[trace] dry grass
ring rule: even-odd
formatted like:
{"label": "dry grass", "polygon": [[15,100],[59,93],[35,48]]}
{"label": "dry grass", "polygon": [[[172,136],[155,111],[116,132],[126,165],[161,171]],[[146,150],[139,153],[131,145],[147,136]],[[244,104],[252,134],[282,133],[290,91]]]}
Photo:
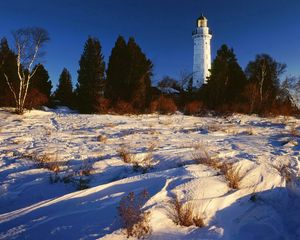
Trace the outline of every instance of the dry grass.
{"label": "dry grass", "polygon": [[193,159],[196,163],[205,165],[214,169],[218,171],[222,174],[223,174],[225,178],[228,182],[228,186],[231,188],[235,189],[239,189],[241,179],[242,179],[240,172],[241,167],[237,168],[233,167],[233,165],[229,163],[227,163],[218,158],[212,158],[204,148],[203,145],[197,145],[196,149],[194,146],[194,152],[192,153],[192,157]]}
{"label": "dry grass", "polygon": [[150,234],[152,230],[150,225],[149,212],[145,212],[142,208],[144,204],[149,197],[148,193],[145,189],[144,191],[137,195],[133,192],[131,192],[126,196],[122,197],[118,209],[119,215],[121,218],[122,223],[124,228],[126,229],[127,237],[135,237],[139,239],[145,237]]}
{"label": "dry grass", "polygon": [[292,123],[294,124],[291,124],[289,134],[293,136],[294,137],[300,137],[300,133],[297,128],[296,124]]}
{"label": "dry grass", "polygon": [[104,135],[100,135],[98,136],[97,137],[97,141],[99,142],[106,143],[108,138],[106,138],[108,137]]}
{"label": "dry grass", "polygon": [[229,187],[235,189],[239,189],[240,185],[240,182],[242,178],[240,174],[240,167],[233,167],[233,165],[231,164],[226,163],[222,164],[220,171],[224,174],[226,181],[227,179],[228,185]]}
{"label": "dry grass", "polygon": [[178,199],[177,195],[174,195],[170,201],[167,209],[168,211],[168,215],[175,224],[188,227],[193,225],[198,227],[200,228],[205,226],[204,221],[204,214],[198,215],[200,214],[195,214],[195,205],[189,202],[184,204]]}
{"label": "dry grass", "polygon": [[254,131],[252,127],[249,127],[246,131],[242,132],[245,134],[250,135],[254,135]]}
{"label": "dry grass", "polygon": [[123,146],[121,148],[117,150],[117,152],[120,158],[126,163],[133,163],[135,160],[135,156],[131,153]]}
{"label": "dry grass", "polygon": [[57,157],[55,158],[48,154],[42,154],[40,155],[36,154],[32,153],[34,154],[22,154],[21,158],[27,158],[35,162],[36,162],[38,167],[41,168],[47,169],[53,172],[59,172],[60,170],[61,164],[58,162]]}
{"label": "dry grass", "polygon": [[206,129],[211,132],[222,131],[223,131],[223,129],[219,123],[211,123],[206,125]]}
{"label": "dry grass", "polygon": [[274,165],[272,163],[272,167],[276,169],[281,176],[285,179],[286,183],[288,183],[292,182],[293,174],[291,170],[290,166],[286,165],[288,164]]}
{"label": "dry grass", "polygon": [[105,128],[107,127],[108,128],[113,128],[119,126],[115,123],[107,123],[102,126]]}
{"label": "dry grass", "polygon": [[219,159],[217,158],[212,158],[204,148],[203,145],[196,145],[194,148],[194,152],[192,153],[192,157],[193,159],[196,163],[205,165],[209,167],[211,167],[216,170],[219,170],[221,166],[221,163]]}
{"label": "dry grass", "polygon": [[117,152],[121,159],[126,163],[134,164],[133,165],[133,169],[136,171],[140,171],[141,169],[142,173],[144,173],[148,172],[148,170],[152,168],[154,164],[153,159],[153,152],[155,148],[155,146],[156,145],[152,144],[148,147],[148,149],[146,153],[142,155],[140,154],[141,157],[138,157],[138,155],[130,153],[124,146],[120,148]]}

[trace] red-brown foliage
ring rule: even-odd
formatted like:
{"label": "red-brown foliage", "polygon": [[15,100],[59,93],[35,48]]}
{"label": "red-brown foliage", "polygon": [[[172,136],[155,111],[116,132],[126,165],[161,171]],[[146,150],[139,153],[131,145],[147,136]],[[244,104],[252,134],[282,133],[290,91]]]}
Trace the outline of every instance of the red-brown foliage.
{"label": "red-brown foliage", "polygon": [[114,112],[120,114],[132,114],[136,113],[135,109],[133,108],[132,104],[122,100],[118,102],[117,102],[113,109]]}
{"label": "red-brown foliage", "polygon": [[95,108],[98,114],[99,113],[107,113],[109,112],[111,103],[109,99],[102,97],[101,97],[97,99],[97,106],[96,104]]}
{"label": "red-brown foliage", "polygon": [[172,114],[176,112],[177,111],[177,107],[175,103],[172,98],[167,97],[163,96],[160,96],[159,98],[155,100],[150,103],[150,112],[158,112],[162,114]]}
{"label": "red-brown foliage", "polygon": [[39,107],[48,103],[49,99],[48,98],[45,94],[42,93],[38,90],[34,88],[28,92],[28,94],[26,100],[26,108],[30,109]]}
{"label": "red-brown foliage", "polygon": [[199,101],[194,101],[187,103],[185,106],[185,113],[191,115],[200,113],[203,107],[203,103]]}

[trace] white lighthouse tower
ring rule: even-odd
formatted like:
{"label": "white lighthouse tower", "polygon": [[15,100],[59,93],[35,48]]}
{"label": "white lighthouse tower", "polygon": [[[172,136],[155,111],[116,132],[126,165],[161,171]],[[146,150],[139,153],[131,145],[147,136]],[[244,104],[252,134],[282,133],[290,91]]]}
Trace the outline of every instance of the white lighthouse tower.
{"label": "white lighthouse tower", "polygon": [[209,69],[211,68],[211,50],[210,41],[212,37],[212,36],[209,31],[209,29],[207,25],[207,20],[202,14],[197,20],[197,27],[195,31],[193,31],[194,49],[193,72],[193,86],[194,88],[198,88],[202,86],[202,84],[203,84],[207,83],[207,79],[210,75]]}

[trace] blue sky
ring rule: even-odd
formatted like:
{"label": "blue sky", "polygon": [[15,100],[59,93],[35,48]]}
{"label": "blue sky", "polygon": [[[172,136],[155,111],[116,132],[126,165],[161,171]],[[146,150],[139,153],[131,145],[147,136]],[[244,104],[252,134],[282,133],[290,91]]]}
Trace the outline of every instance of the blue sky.
{"label": "blue sky", "polygon": [[288,64],[286,75],[300,75],[300,0],[257,0],[247,1],[229,0],[225,1],[221,0],[200,1],[196,0],[77,0],[59,0],[45,1],[29,0],[25,1],[19,0],[1,1],[0,28],[0,37],[7,37],[12,47],[11,31],[24,26],[39,26],[48,30],[51,40],[46,47],[47,53],[43,60],[55,87],[61,71],[65,67],[70,70],[74,84],[77,78],[78,63],[86,40],[89,35],[99,38],[102,45],[106,63],[118,35],[122,35],[127,38],[133,36],[146,54],[154,62],[154,81],[160,80],[164,75],[170,75],[178,79],[181,71],[192,72],[193,45],[191,33],[195,26],[197,17],[203,13],[208,19],[209,26],[213,33],[212,46],[212,53],[214,57],[218,48],[224,43],[233,48],[243,69],[258,53],[268,53],[278,61]]}

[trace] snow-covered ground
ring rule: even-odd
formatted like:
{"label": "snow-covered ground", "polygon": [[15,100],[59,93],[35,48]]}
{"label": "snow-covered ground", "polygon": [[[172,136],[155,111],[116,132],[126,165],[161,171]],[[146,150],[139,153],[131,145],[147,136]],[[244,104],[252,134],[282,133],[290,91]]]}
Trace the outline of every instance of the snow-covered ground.
{"label": "snow-covered ground", "polygon": [[[192,117],[179,114],[171,116],[150,115],[130,116],[102,115],[81,115],[64,111],[30,111],[23,116],[13,115],[0,108],[0,239],[127,239],[117,212],[121,198],[131,192],[139,193],[146,189],[149,193],[149,198],[142,208],[150,212],[151,239],[300,239],[300,183],[299,179],[300,167],[300,138],[297,133],[300,120],[293,118],[261,118],[254,116],[235,115],[227,118],[203,117]],[[176,225],[169,217],[168,210],[170,200],[175,193],[182,202],[191,202],[197,212],[203,216],[205,227],[199,228],[194,226],[186,227]],[[205,149],[212,159],[217,159],[221,162],[232,163],[235,168],[240,170],[241,180],[238,189],[230,189],[223,174],[209,166],[197,163],[194,156]],[[126,149],[137,161],[152,153],[152,167],[146,170],[134,168],[132,163],[124,163],[119,154],[120,149]],[[83,190],[76,190],[82,185],[90,188]]]}

